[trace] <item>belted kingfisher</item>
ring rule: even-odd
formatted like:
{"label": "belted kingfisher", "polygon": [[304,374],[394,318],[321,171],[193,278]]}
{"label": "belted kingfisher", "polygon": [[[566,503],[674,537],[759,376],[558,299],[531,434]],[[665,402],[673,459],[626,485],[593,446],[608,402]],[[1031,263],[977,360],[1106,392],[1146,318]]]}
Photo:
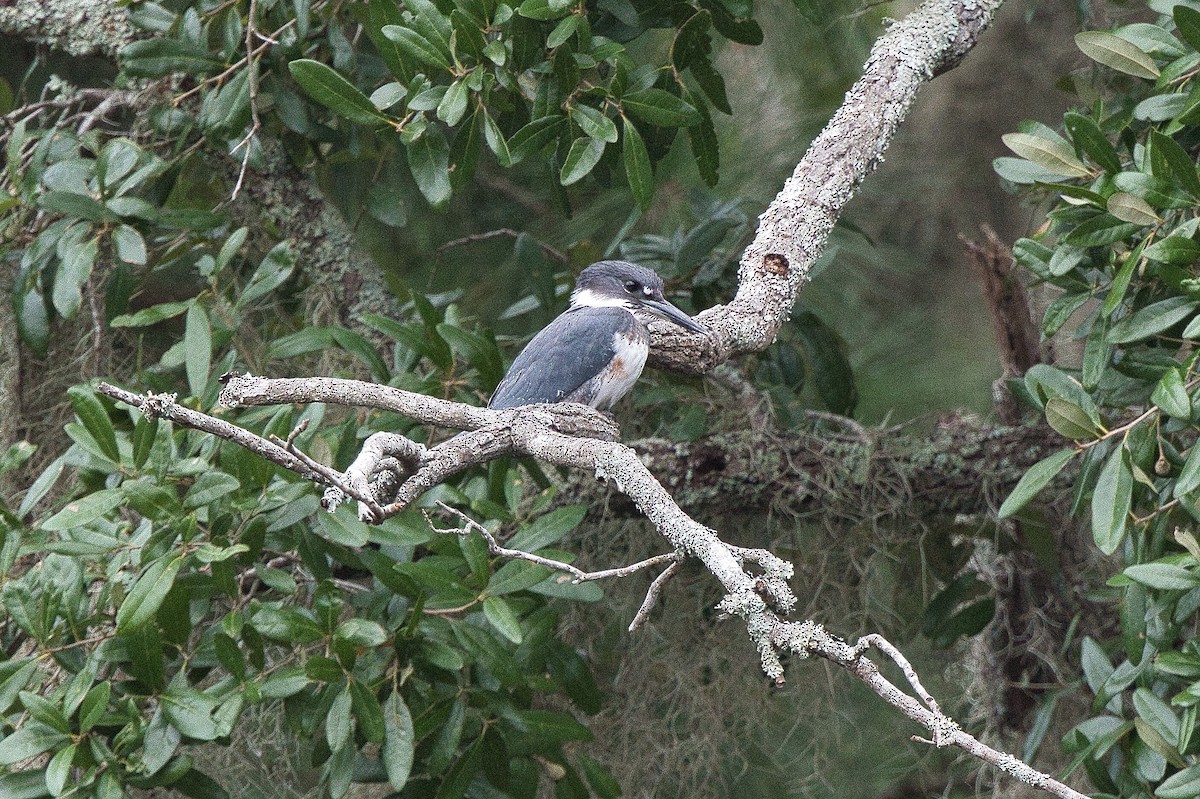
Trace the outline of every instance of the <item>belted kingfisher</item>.
{"label": "belted kingfisher", "polygon": [[639,313],[653,314],[694,332],[707,331],[665,298],[663,280],[651,270],[626,261],[611,260],[594,263],[579,274],[569,308],[535,336],[520,353],[490,399],[488,408],[503,409],[538,403],[579,402],[600,410],[609,410],[631,388],[641,374],[648,355],[649,332]]}

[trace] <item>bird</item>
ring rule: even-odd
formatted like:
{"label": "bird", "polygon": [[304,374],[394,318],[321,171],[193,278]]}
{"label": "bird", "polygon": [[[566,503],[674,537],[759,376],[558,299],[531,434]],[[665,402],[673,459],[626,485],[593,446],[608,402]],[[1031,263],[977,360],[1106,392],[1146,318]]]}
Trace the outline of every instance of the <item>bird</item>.
{"label": "bird", "polygon": [[578,402],[606,412],[631,389],[643,370],[649,350],[649,333],[642,316],[659,317],[692,332],[705,333],[706,329],[664,298],[664,284],[660,276],[648,268],[623,260],[604,260],[586,267],[578,276],[568,309],[539,332],[521,351],[491,397],[487,407],[494,409],[508,409],[536,403]]}

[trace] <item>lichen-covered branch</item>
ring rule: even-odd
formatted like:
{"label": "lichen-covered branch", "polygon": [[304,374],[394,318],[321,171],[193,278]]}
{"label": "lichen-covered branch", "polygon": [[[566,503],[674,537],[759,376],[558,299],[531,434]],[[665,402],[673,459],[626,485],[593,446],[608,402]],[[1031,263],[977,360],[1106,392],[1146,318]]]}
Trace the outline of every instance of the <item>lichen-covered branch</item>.
{"label": "lichen-covered branch", "polygon": [[115,56],[120,49],[133,40],[134,31],[129,21],[125,5],[112,0],[12,0],[0,4],[0,32],[61,49],[73,56],[94,55]]}
{"label": "lichen-covered branch", "polygon": [[[867,685],[878,696],[930,731],[932,738],[927,742],[937,747],[954,746],[995,767],[1024,783],[1062,799],[1088,799],[1085,795],[1044,773],[1038,771],[1012,755],[990,747],[976,739],[938,709],[937,704],[923,689],[919,689],[922,699],[914,698],[883,676],[876,664],[864,655],[868,645],[877,646],[885,640],[878,636],[868,636],[859,644],[852,645],[828,633],[822,626],[811,621],[783,623],[767,611],[763,619],[756,620],[756,626],[768,628],[771,641],[775,646],[803,657],[816,655],[840,666]],[[910,665],[905,672],[907,680],[920,684]],[[888,643],[883,650],[893,661],[898,652]],[[908,664],[901,655],[901,668]]]}
{"label": "lichen-covered branch", "polygon": [[663,326],[653,330],[650,364],[688,373],[705,373],[729,358],[764,349],[773,342],[814,262],[820,255],[837,219],[864,179],[882,162],[883,155],[909,110],[919,90],[936,75],[956,65],[973,46],[1004,0],[930,0],[890,28],[874,45],[861,77],[847,93],[843,104],[814,142],[760,219],[756,237],[740,258],[738,293],[729,304],[702,311],[697,318],[713,332],[709,336],[676,333]]}

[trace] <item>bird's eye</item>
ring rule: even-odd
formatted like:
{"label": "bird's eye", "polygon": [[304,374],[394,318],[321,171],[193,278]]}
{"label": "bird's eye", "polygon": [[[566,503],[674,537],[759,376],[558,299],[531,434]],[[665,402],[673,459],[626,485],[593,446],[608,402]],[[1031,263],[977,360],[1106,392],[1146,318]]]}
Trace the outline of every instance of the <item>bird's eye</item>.
{"label": "bird's eye", "polygon": [[634,293],[638,291],[642,288],[640,284],[636,281],[631,280],[624,283],[624,288],[629,292]]}

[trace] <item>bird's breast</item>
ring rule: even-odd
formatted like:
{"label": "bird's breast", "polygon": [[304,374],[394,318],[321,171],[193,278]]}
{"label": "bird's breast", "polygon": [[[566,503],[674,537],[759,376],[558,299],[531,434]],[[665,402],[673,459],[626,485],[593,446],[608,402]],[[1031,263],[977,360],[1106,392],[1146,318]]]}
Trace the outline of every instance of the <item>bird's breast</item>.
{"label": "bird's breast", "polygon": [[644,330],[637,326],[632,330],[622,330],[613,335],[613,356],[608,366],[600,376],[598,390],[591,404],[595,407],[604,410],[610,408],[626,393],[633,387],[643,370],[648,356],[648,341]]}

